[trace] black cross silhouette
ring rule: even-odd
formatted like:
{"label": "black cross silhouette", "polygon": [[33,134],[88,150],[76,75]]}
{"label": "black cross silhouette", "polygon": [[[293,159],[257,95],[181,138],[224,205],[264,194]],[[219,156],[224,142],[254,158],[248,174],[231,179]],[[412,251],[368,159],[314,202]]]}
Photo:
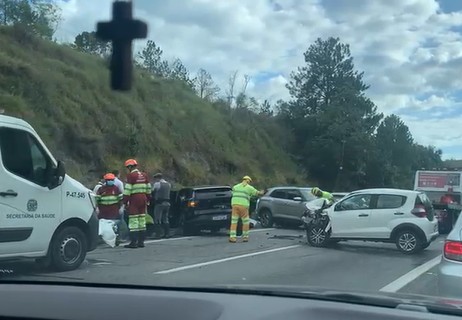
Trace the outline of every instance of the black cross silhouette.
{"label": "black cross silhouette", "polygon": [[105,41],[112,41],[112,52],[110,68],[111,72],[111,86],[113,90],[126,91],[131,90],[133,69],[132,56],[132,41],[135,39],[142,39],[147,37],[147,24],[139,20],[133,19],[132,10],[132,1],[113,1],[113,16],[111,21],[97,23],[96,36]]}

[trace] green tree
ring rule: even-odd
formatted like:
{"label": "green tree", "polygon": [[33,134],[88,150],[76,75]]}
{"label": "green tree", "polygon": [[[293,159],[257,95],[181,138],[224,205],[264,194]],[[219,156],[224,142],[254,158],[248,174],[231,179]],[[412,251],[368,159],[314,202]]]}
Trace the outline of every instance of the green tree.
{"label": "green tree", "polygon": [[16,12],[15,7],[14,5],[16,1],[8,0],[0,0],[0,23],[3,25],[8,25],[13,23],[14,21],[15,16]]}
{"label": "green tree", "polygon": [[413,156],[414,154],[413,160],[414,158],[413,166],[412,170],[419,170],[423,168],[427,169],[440,168],[443,166],[442,153],[442,149],[437,149],[433,146],[425,146],[418,144],[414,144],[413,149],[414,147]]}
{"label": "green tree", "polygon": [[167,61],[163,60],[163,51],[153,40],[149,40],[144,48],[139,52],[138,51],[137,57],[139,61],[140,66],[144,69],[157,76],[165,78],[169,76],[170,72],[169,66]]}
{"label": "green tree", "polygon": [[259,113],[259,104],[256,98],[248,95],[244,92],[240,92],[237,96],[235,101],[236,105],[236,109],[246,109],[255,113]]}
{"label": "green tree", "polygon": [[36,14],[35,26],[36,34],[40,35],[46,38],[51,40],[53,36],[56,32],[60,23],[62,18],[61,13],[61,8],[57,5],[55,1],[47,0],[29,0],[32,4],[33,9]]}
{"label": "green tree", "polygon": [[388,161],[397,166],[402,167],[410,165],[413,151],[413,139],[408,127],[397,115],[390,115],[383,120],[378,128],[376,138],[377,142],[377,146]]}
{"label": "green tree", "polygon": [[177,80],[181,81],[188,87],[192,89],[194,89],[196,80],[193,78],[191,78],[189,72],[182,62],[179,58],[175,58],[169,67],[170,71],[168,78]]}
{"label": "green tree", "polygon": [[220,89],[213,80],[211,75],[206,70],[201,68],[197,73],[195,80],[195,89],[198,96],[203,99],[209,101],[213,101],[217,96],[220,91]]}
{"label": "green tree", "polygon": [[355,70],[349,46],[340,42],[339,38],[328,38],[327,40],[317,39],[304,54],[306,65],[291,74],[291,80],[287,86],[292,99],[289,103],[283,106],[283,112],[287,123],[293,130],[297,141],[296,146],[311,177],[320,182],[321,186],[331,189],[350,188],[354,187],[351,183],[360,186],[365,184],[367,154],[372,142],[372,136],[382,116],[372,101],[365,96],[365,91],[369,88],[362,80],[364,74]]}
{"label": "green tree", "polygon": [[[249,75],[244,75],[243,80],[242,87],[240,91],[235,98],[235,107],[238,109],[247,109],[251,111],[255,111],[256,112],[258,108],[258,104],[257,100],[253,97],[249,96],[246,91],[249,83],[251,79]],[[237,73],[235,73],[235,76],[237,76]]]}
{"label": "green tree", "polygon": [[274,114],[274,112],[273,108],[268,100],[264,100],[264,101],[260,106],[259,110],[259,114],[269,116],[273,116]]}
{"label": "green tree", "polygon": [[23,28],[33,34],[38,35],[51,40],[56,31],[61,18],[61,10],[54,1],[48,0],[0,0],[0,22],[4,25],[14,25]]}
{"label": "green tree", "polygon": [[109,42],[103,41],[96,37],[96,31],[89,32],[85,31],[75,37],[74,43],[74,47],[79,51],[91,54],[98,55],[104,58],[106,58],[110,55],[111,51],[111,43]]}
{"label": "green tree", "polygon": [[370,154],[369,158],[367,178],[369,185],[375,186],[396,187],[400,187],[407,188],[411,187],[412,181],[412,170],[414,159],[414,142],[409,129],[401,119],[395,115],[389,115],[380,123],[375,136],[374,150]]}
{"label": "green tree", "polygon": [[369,158],[367,173],[368,186],[377,187],[412,188],[415,171],[424,168],[434,168],[441,167],[442,162],[441,158],[442,152],[430,146],[426,147],[415,143],[411,133],[405,123],[397,115],[390,115],[385,118],[378,127],[375,137],[374,149],[371,150]]}

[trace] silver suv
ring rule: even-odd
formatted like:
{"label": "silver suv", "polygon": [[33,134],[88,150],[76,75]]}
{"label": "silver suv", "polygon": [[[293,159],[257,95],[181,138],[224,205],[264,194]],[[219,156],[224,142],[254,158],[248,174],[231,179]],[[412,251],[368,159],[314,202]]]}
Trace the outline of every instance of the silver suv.
{"label": "silver suv", "polygon": [[268,228],[273,226],[273,224],[297,226],[302,224],[301,218],[306,209],[305,204],[317,198],[310,193],[312,188],[288,187],[276,187],[268,190],[266,194],[258,200],[256,207],[256,211],[261,223],[262,227]]}

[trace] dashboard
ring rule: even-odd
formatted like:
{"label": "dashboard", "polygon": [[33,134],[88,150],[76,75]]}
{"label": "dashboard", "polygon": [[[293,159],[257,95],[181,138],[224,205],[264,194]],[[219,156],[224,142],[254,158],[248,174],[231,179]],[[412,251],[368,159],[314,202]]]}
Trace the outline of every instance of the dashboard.
{"label": "dashboard", "polygon": [[301,298],[294,298],[245,294],[203,292],[190,290],[186,291],[173,289],[162,290],[143,288],[111,287],[99,286],[47,284],[15,284],[1,283],[0,288],[0,318],[43,319],[93,319],[98,320],[109,319],[113,320],[158,319],[212,320],[219,319],[266,319],[270,320],[313,319],[319,320],[328,319],[356,320],[363,319],[411,319],[416,320],[455,319],[460,317],[446,315],[440,315],[423,311],[422,309],[408,310],[397,308],[388,308]]}

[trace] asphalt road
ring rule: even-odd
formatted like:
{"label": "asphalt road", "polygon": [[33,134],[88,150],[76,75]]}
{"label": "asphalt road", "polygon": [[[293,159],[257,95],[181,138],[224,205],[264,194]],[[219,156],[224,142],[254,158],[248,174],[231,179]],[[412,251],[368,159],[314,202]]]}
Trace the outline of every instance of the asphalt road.
{"label": "asphalt road", "polygon": [[0,264],[0,278],[7,279],[49,281],[73,281],[171,286],[241,285],[281,285],[314,286],[335,289],[378,291],[397,291],[435,295],[435,274],[433,269],[424,272],[420,275],[411,277],[405,275],[440,256],[444,237],[440,237],[428,248],[420,254],[407,256],[399,252],[393,244],[372,243],[351,241],[341,243],[331,248],[314,248],[307,245],[303,230],[277,229],[256,229],[251,231],[250,243],[228,243],[226,234],[208,235],[160,240],[148,240],[145,248],[133,249],[126,249],[122,247],[113,248],[103,245],[89,254],[84,264],[77,270],[60,273],[51,273],[40,270],[34,262],[28,261],[11,262]]}

